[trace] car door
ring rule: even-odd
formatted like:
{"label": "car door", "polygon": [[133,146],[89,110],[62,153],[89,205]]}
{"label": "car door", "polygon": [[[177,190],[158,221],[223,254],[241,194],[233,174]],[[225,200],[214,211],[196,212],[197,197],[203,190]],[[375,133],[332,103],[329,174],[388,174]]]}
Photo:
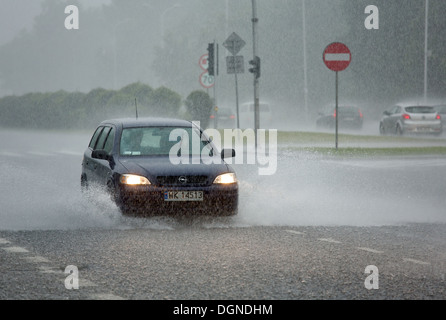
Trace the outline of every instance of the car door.
{"label": "car door", "polygon": [[391,126],[390,130],[394,130],[390,132],[395,132],[396,134],[397,124],[400,121],[402,113],[403,113],[403,108],[399,106],[396,106],[391,116]]}
{"label": "car door", "polygon": [[[108,179],[111,175],[112,170],[114,166],[113,165],[113,161],[101,159],[92,159],[94,166],[94,172],[95,180],[101,185],[106,185]],[[104,150],[108,155],[112,155],[113,149],[116,129],[112,126],[106,126],[102,132],[97,144],[95,150]]]}
{"label": "car door", "polygon": [[[96,159],[92,157],[91,156],[89,163],[91,174],[88,181],[98,184],[102,185],[103,184],[103,180],[100,175],[102,163],[107,160]],[[91,151],[99,150],[103,150],[104,145],[109,133],[112,127],[108,126],[104,126],[104,127],[100,134],[94,147]]]}
{"label": "car door", "polygon": [[395,114],[397,111],[398,107],[396,106],[394,106],[384,115],[383,122],[386,132],[393,132],[396,126],[396,123],[394,123],[395,115]]}
{"label": "car door", "polygon": [[83,169],[83,177],[86,181],[91,182],[95,181],[95,169],[96,161],[91,157],[92,153],[96,146],[103,130],[104,130],[104,126],[99,126],[95,131],[91,139],[88,147],[84,154],[84,157],[82,165]]}

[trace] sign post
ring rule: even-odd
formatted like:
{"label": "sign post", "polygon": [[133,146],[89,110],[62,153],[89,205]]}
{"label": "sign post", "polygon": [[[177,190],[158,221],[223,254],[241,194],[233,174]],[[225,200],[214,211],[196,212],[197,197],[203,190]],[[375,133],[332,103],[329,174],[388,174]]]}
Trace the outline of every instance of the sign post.
{"label": "sign post", "polygon": [[335,141],[336,151],[338,148],[338,131],[339,125],[338,94],[338,72],[346,69],[349,65],[351,61],[352,57],[351,53],[349,49],[344,43],[335,42],[328,45],[325,49],[323,53],[323,60],[326,66],[331,70],[336,72],[336,76],[335,85],[336,89],[335,108],[335,127],[336,143]]}
{"label": "sign post", "polygon": [[[199,67],[204,71],[200,74],[199,78],[199,82],[203,88],[207,89],[214,88],[214,103],[215,101],[215,76],[211,76],[208,71],[209,65],[209,54],[207,53],[201,56],[199,60]],[[217,125],[217,116],[215,116],[214,119],[214,126],[216,129]]]}
{"label": "sign post", "polygon": [[237,56],[238,52],[245,46],[246,42],[242,39],[234,32],[228,38],[222,45],[233,55],[227,57],[227,74],[234,74],[235,78],[236,98],[236,104],[237,124],[237,128],[240,128],[239,111],[238,85],[237,73],[244,73],[244,61],[243,56]]}

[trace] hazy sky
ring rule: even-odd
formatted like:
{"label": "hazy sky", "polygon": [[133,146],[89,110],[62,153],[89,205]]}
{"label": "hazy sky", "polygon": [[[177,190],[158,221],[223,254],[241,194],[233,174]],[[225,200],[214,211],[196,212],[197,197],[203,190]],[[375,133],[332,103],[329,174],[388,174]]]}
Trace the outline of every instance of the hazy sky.
{"label": "hazy sky", "polygon": [[32,26],[34,17],[40,13],[41,0],[0,0],[0,44],[3,44],[11,40],[23,29],[30,29]]}
{"label": "hazy sky", "polygon": [[[41,8],[41,3],[45,0],[0,0],[0,45],[1,45],[11,40],[24,29],[31,29],[33,25],[33,21],[35,16],[39,15]],[[100,5],[111,2],[109,0],[80,0],[81,3],[86,6],[91,6]]]}

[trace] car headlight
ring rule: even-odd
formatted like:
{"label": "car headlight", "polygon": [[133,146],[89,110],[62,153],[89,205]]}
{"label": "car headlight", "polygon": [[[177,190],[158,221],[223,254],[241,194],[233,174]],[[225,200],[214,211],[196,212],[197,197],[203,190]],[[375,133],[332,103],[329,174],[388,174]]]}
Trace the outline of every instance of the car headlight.
{"label": "car headlight", "polygon": [[149,180],[145,177],[137,175],[127,174],[125,174],[121,176],[120,181],[122,184],[129,185],[149,185],[151,184]]}
{"label": "car headlight", "polygon": [[216,184],[229,184],[236,183],[237,181],[237,179],[235,173],[224,173],[226,174],[222,174],[216,177],[213,183]]}

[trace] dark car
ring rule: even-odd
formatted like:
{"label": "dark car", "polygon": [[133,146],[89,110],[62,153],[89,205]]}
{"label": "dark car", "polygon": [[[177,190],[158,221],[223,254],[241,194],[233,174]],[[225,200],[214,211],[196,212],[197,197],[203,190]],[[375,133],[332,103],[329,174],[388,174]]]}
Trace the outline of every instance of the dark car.
{"label": "dark car", "polygon": [[363,125],[363,114],[359,108],[355,106],[338,106],[338,111],[339,115],[336,114],[336,107],[330,107],[318,113],[318,117],[316,121],[316,126],[319,128],[323,128],[330,129],[335,128],[336,124],[336,118],[338,115],[338,124],[339,128],[344,129],[362,129]]}
{"label": "dark car", "polygon": [[121,119],[104,121],[97,127],[85,152],[82,164],[81,185],[84,191],[93,186],[104,187],[124,215],[143,215],[147,216],[163,214],[194,215],[236,215],[238,210],[238,183],[234,170],[224,162],[224,158],[235,157],[234,149],[224,149],[220,153],[199,127],[189,121],[168,119],[147,119]]}
{"label": "dark car", "polygon": [[393,134],[402,135],[407,133],[412,134],[431,134],[440,135],[442,132],[441,116],[437,112],[434,107],[430,106],[416,105],[404,105],[397,105],[384,112],[379,125],[380,134]]}
{"label": "dark car", "polygon": [[236,116],[234,112],[229,108],[219,108],[218,111],[214,112],[210,117],[210,125],[214,127],[216,122],[218,128],[229,129],[236,128]]}

